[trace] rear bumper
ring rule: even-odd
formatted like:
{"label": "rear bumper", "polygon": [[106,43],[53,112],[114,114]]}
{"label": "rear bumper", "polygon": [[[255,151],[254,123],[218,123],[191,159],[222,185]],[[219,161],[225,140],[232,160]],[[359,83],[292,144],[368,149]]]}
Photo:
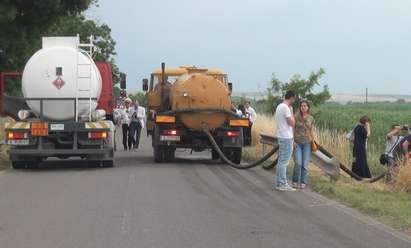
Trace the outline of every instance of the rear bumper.
{"label": "rear bumper", "polygon": [[113,148],[104,148],[102,149],[79,149],[75,150],[71,149],[11,149],[9,152],[10,155],[26,155],[42,157],[45,156],[50,156],[69,155],[73,156],[88,155],[109,155],[113,153]]}

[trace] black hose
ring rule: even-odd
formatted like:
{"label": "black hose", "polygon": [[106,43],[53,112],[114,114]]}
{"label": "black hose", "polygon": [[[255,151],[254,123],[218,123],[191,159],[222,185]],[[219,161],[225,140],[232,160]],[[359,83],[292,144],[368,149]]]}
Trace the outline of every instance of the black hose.
{"label": "black hose", "polygon": [[[346,166],[344,164],[340,163],[339,165],[342,170],[346,173],[353,178],[358,181],[362,181],[372,183],[376,182],[383,178],[384,178],[387,173],[388,172],[385,172],[375,177],[371,178],[363,178],[358,175],[352,171]],[[334,156],[324,148],[321,145],[318,150],[322,152],[322,153],[330,158],[333,158]]]}
{"label": "black hose", "polygon": [[210,132],[208,128],[203,128],[203,131],[207,136],[210,142],[214,149],[219,155],[221,159],[232,167],[238,169],[249,169],[255,167],[259,165],[271,157],[278,149],[278,147],[275,147],[269,152],[259,160],[253,163],[249,164],[238,164],[234,163],[225,156],[216,142],[214,138]]}
{"label": "black hose", "polygon": [[230,110],[219,108],[188,108],[184,109],[172,110],[161,113],[167,115],[172,115],[182,113],[221,113],[234,117],[239,118],[239,116],[234,112]]}
{"label": "black hose", "polygon": [[278,162],[278,156],[277,159],[276,158],[273,162],[269,163],[271,164],[265,165],[263,163],[262,168],[266,170],[270,170],[276,167],[276,166]]}

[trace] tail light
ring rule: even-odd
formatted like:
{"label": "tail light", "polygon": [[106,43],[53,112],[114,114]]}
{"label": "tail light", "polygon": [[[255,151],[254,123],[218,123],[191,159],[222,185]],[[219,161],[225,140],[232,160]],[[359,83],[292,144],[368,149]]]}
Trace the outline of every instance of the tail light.
{"label": "tail light", "polygon": [[28,137],[28,136],[27,132],[20,132],[14,131],[12,132],[8,132],[7,135],[7,139],[10,140],[16,140],[27,139]]}
{"label": "tail light", "polygon": [[168,129],[163,131],[163,135],[174,136],[176,136],[178,133],[176,129]]}
{"label": "tail light", "polygon": [[48,123],[46,122],[32,122],[31,125],[31,134],[34,136],[47,136],[48,134]]}
{"label": "tail light", "polygon": [[226,134],[226,136],[231,137],[236,137],[240,135],[240,132],[238,131],[227,131]]}
{"label": "tail light", "polygon": [[88,138],[91,139],[106,139],[108,137],[108,133],[104,131],[100,132],[89,132],[88,134]]}

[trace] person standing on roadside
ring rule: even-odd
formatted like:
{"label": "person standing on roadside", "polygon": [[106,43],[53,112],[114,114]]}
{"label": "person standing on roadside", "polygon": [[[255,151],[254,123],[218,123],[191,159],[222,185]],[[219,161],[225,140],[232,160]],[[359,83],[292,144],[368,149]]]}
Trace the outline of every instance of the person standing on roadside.
{"label": "person standing on roadside", "polygon": [[292,154],[293,148],[293,129],[295,125],[295,119],[293,114],[293,110],[292,106],[296,99],[296,94],[292,91],[287,91],[284,98],[283,102],[277,106],[275,113],[275,120],[277,128],[276,135],[278,139],[279,149],[279,153],[277,166],[276,171],[276,190],[283,191],[294,191],[296,190],[288,185],[287,178],[287,167]]}
{"label": "person standing on roadside", "polygon": [[367,148],[366,150],[367,139],[371,136],[370,120],[368,116],[361,117],[359,125],[356,126],[354,130],[354,137],[353,156],[354,160],[352,168],[352,171],[362,178],[371,178],[371,175],[367,161]]}
{"label": "person standing on roadside", "polygon": [[303,189],[307,186],[309,171],[309,163],[311,159],[311,142],[314,137],[314,119],[310,112],[310,105],[308,101],[302,100],[300,103],[298,113],[295,114],[294,145],[294,167],[292,181],[292,186],[295,188],[299,188]]}
{"label": "person standing on roadside", "polygon": [[129,131],[129,139],[128,143],[130,147],[133,146],[133,149],[137,149],[139,147],[139,143],[141,131],[144,127],[145,113],[146,111],[144,107],[140,106],[139,107],[139,102],[137,100],[134,102],[134,106],[131,112],[131,117]]}
{"label": "person standing on roadside", "polygon": [[399,134],[401,134],[402,128],[399,124],[395,124],[391,126],[391,131],[386,134],[386,144],[385,153],[387,160],[386,162],[388,166],[393,166],[397,164],[398,159],[395,155],[394,151],[396,146],[400,143],[403,138],[404,137]]}
{"label": "person standing on roadside", "polygon": [[248,116],[249,122],[249,127],[245,129],[246,131],[246,139],[244,143],[248,146],[251,145],[252,137],[252,133],[251,131],[253,124],[255,121],[257,117],[257,114],[255,110],[251,106],[249,101],[246,101],[244,106],[245,108],[246,115]]}
{"label": "person standing on roadside", "polygon": [[402,144],[402,148],[404,153],[404,157],[405,163],[410,163],[411,159],[411,135],[409,135],[405,137],[403,142]]}

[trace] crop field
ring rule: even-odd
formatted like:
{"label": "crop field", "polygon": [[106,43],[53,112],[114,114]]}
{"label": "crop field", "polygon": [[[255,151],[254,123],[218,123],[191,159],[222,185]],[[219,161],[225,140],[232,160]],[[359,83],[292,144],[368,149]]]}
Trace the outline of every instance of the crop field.
{"label": "crop field", "polygon": [[312,110],[319,128],[331,131],[336,131],[340,133],[346,133],[352,129],[356,124],[361,116],[366,115],[371,118],[371,125],[372,133],[369,142],[368,148],[370,161],[376,163],[380,154],[384,151],[385,145],[385,135],[390,129],[392,124],[411,125],[411,103],[390,103],[348,104],[344,105],[335,103],[328,103]]}

